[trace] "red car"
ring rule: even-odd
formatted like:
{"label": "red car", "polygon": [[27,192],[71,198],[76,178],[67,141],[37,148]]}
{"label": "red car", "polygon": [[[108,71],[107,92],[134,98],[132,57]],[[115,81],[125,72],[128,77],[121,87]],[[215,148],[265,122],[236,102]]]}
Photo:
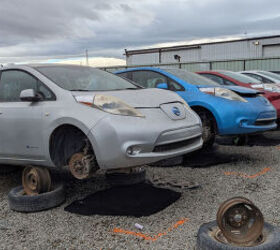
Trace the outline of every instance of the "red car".
{"label": "red car", "polygon": [[272,84],[263,84],[259,81],[256,79],[243,75],[239,73],[228,71],[203,71],[201,72],[197,72],[197,73],[210,79],[220,84],[221,85],[236,85],[250,88],[257,89],[263,92],[265,97],[270,101],[277,111],[278,124],[279,124],[280,118],[280,88]]}

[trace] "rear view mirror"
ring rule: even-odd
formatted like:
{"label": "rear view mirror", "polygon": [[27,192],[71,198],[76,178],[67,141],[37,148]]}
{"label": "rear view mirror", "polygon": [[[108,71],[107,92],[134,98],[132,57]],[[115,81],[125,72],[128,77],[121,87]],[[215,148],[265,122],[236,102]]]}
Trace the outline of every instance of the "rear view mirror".
{"label": "rear view mirror", "polygon": [[156,87],[162,89],[168,89],[168,87],[167,83],[158,83],[157,85],[156,83]]}
{"label": "rear view mirror", "polygon": [[37,101],[41,100],[41,97],[36,93],[34,89],[26,89],[21,91],[20,96],[21,101],[33,102],[37,102]]}

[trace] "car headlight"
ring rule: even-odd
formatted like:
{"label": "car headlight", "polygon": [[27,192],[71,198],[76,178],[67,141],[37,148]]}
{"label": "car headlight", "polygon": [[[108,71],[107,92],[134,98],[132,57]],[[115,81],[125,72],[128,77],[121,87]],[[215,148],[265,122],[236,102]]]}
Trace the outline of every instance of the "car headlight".
{"label": "car headlight", "polygon": [[204,93],[212,95],[234,101],[248,102],[248,101],[240,96],[234,92],[228,89],[216,87],[214,88],[209,87],[207,88],[199,88],[201,89],[198,89]]}
{"label": "car headlight", "polygon": [[124,102],[118,98],[117,97],[98,94],[93,98],[94,97],[84,96],[76,96],[75,99],[80,103],[93,107],[95,107],[105,112],[110,113],[116,115],[132,116],[141,117],[145,117],[142,113]]}
{"label": "car headlight", "polygon": [[264,85],[263,89],[267,91],[279,93],[280,92],[280,88],[278,87]]}

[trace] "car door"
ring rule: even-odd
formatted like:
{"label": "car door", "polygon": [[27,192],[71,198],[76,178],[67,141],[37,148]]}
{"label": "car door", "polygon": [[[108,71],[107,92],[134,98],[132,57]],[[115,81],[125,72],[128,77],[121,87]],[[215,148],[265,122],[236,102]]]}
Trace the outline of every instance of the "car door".
{"label": "car door", "polygon": [[42,90],[42,96],[44,96],[44,86],[36,78],[27,72],[19,70],[5,70],[7,71],[2,71],[0,81],[0,160],[5,160],[5,162],[31,159],[35,161],[42,161],[44,158],[42,143],[43,136],[42,129],[42,102],[28,102],[20,100],[20,94],[22,90],[29,89],[33,89],[37,92],[40,87]]}

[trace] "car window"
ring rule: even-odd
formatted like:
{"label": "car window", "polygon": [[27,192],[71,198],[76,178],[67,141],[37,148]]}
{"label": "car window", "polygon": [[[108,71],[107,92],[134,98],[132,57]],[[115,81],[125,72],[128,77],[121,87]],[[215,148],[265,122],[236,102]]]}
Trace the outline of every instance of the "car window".
{"label": "car window", "polygon": [[209,74],[201,74],[201,75],[210,79],[211,80],[212,80],[221,85],[224,85],[225,84],[223,78],[215,75]]}
{"label": "car window", "polygon": [[17,102],[21,101],[20,98],[20,94],[22,90],[29,89],[33,89],[40,94],[44,100],[50,100],[54,99],[54,96],[50,90],[45,86],[39,80],[28,73],[23,71],[17,70],[6,70],[8,71],[4,71],[1,73],[0,86],[0,102]]}
{"label": "car window", "polygon": [[130,75],[129,72],[124,72],[122,73],[118,73],[117,75],[121,77],[126,78],[131,80],[129,76]]}
{"label": "car window", "polygon": [[227,79],[224,79],[224,84],[227,85],[231,86],[235,86],[236,84],[231,81]]}
{"label": "car window", "polygon": [[260,73],[269,77],[271,77],[277,80],[280,80],[280,75],[278,74],[266,71],[261,71]]}
{"label": "car window", "polygon": [[260,84],[261,82],[254,78],[249,77],[243,74],[237,73],[238,72],[226,71],[219,71],[221,72],[217,71],[221,74],[231,78],[237,81],[247,84]]}
{"label": "car window", "polygon": [[195,85],[202,85],[215,86],[219,85],[217,83],[213,81],[208,78],[202,76],[196,73],[190,72],[184,69],[178,69],[172,68],[174,69],[165,69],[166,71],[180,79],[190,84]]}
{"label": "car window", "polygon": [[263,83],[272,83],[274,82],[265,77],[263,77],[259,75],[251,73],[242,73],[250,77],[252,77],[262,82]]}
{"label": "car window", "polygon": [[168,85],[168,89],[172,91],[183,91],[184,89],[181,85],[174,81],[170,79],[169,80]]}
{"label": "car window", "polygon": [[36,69],[42,74],[59,86],[64,89],[72,91],[110,91],[114,90],[135,89],[139,89],[139,87],[127,80],[114,74],[98,69],[86,66],[64,65],[63,66],[57,65],[51,65],[49,66],[37,66]]}
{"label": "car window", "polygon": [[161,74],[156,72],[150,71],[133,71],[131,75],[131,80],[137,83],[141,86],[145,88],[156,88],[157,84],[162,83],[168,83],[168,78]]}

